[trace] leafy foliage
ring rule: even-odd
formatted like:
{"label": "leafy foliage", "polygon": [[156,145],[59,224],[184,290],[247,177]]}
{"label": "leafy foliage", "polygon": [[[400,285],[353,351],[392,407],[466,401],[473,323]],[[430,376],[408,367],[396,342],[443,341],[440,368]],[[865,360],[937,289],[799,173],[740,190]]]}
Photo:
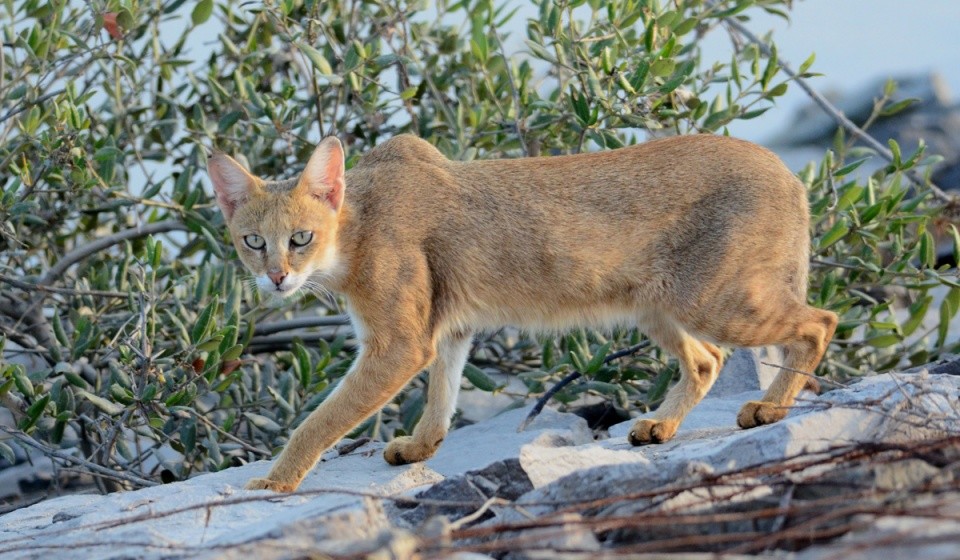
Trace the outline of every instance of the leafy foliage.
{"label": "leafy foliage", "polygon": [[[0,64],[0,247],[5,255],[0,267],[0,326],[7,342],[0,369],[0,395],[23,431],[51,446],[74,449],[90,461],[150,478],[180,478],[269,455],[283,444],[293,426],[320,403],[352,361],[352,344],[333,303],[311,295],[287,309],[263,309],[225,241],[223,223],[206,188],[203,170],[208,147],[242,155],[263,176],[294,176],[321,135],[336,134],[346,142],[352,159],[391,135],[412,131],[454,159],[536,156],[621,147],[653,134],[722,132],[729,122],[760,117],[791,84],[755,44],[736,49],[727,60],[713,60],[700,51],[703,37],[761,10],[784,16],[790,0],[611,0],[543,0],[521,5],[478,0],[428,2],[283,0],[265,3],[102,0],[90,3],[23,1],[2,3],[4,44]],[[820,374],[844,377],[927,360],[950,347],[949,322],[960,307],[960,284],[937,266],[936,205],[926,189],[905,183],[903,172],[930,164],[922,153],[902,155],[866,179],[853,173],[864,152],[838,136],[835,148],[800,174],[810,190],[814,216],[811,301],[839,313],[843,321]],[[505,331],[481,340],[465,378],[480,391],[502,391],[488,368],[517,372],[534,394],[571,368],[586,372],[588,381],[562,391],[557,398],[568,403],[584,392],[608,395],[622,408],[656,406],[676,372],[659,352],[604,365],[608,353],[641,340],[639,332],[577,332],[558,339],[533,339]],[[421,379],[360,430],[384,437],[411,431],[423,405]],[[881,96],[876,112],[899,111]],[[9,439],[0,452],[12,458]],[[807,77],[812,57],[799,70]]]}

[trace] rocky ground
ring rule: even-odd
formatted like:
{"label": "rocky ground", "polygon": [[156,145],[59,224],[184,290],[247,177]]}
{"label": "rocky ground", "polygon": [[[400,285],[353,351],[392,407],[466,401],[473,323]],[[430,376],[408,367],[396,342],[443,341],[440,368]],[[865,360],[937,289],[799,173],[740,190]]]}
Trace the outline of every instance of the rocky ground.
{"label": "rocky ground", "polygon": [[54,554],[59,558],[490,558],[650,558],[699,558],[763,556],[779,558],[956,558],[960,545],[960,376],[960,362],[938,364],[921,371],[873,376],[847,387],[828,388],[820,397],[807,392],[787,419],[777,424],[746,431],[735,428],[735,414],[742,402],[759,396],[755,355],[744,352],[731,358],[720,383],[686,421],[675,440],[660,446],[633,448],[624,439],[630,422],[611,427],[608,437],[597,439],[581,417],[547,410],[522,434],[516,430],[527,411],[513,410],[450,434],[437,456],[423,464],[392,468],[381,459],[381,442],[331,450],[294,495],[280,495],[242,490],[245,480],[265,473],[269,464],[262,462],[163,486],[106,495],[72,495],[46,501],[0,516],[0,557],[32,558]]}

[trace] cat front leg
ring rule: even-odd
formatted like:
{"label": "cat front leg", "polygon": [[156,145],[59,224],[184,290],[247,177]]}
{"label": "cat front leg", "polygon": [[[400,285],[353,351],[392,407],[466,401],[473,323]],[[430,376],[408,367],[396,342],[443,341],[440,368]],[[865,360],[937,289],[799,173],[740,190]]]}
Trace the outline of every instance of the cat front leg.
{"label": "cat front leg", "polygon": [[447,434],[451,419],[455,411],[463,369],[468,357],[472,341],[472,334],[456,332],[442,337],[437,346],[437,357],[430,367],[426,402],[423,413],[411,436],[402,436],[395,439],[385,448],[384,457],[387,462],[393,465],[401,465],[425,460],[432,457]]}
{"label": "cat front leg", "polygon": [[344,377],[339,386],[317,409],[313,411],[293,433],[287,445],[274,463],[266,478],[253,478],[245,487],[252,490],[266,489],[278,492],[292,492],[298,487],[306,475],[316,464],[322,453],[355,427],[390,401],[416,374],[427,366],[434,357],[434,350],[429,343],[419,341],[403,332],[400,336],[388,337],[389,349],[377,344],[363,346],[350,372]]}

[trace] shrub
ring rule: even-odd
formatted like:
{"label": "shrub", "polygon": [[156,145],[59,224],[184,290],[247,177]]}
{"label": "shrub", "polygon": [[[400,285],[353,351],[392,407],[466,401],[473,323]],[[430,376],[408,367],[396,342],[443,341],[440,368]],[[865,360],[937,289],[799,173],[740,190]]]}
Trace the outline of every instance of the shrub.
{"label": "shrub", "polygon": [[[4,456],[28,433],[48,448],[65,448],[90,462],[152,480],[177,478],[271,455],[283,444],[292,427],[321,402],[352,360],[352,342],[334,301],[313,294],[286,308],[262,308],[225,238],[222,218],[211,202],[203,169],[209,147],[244,156],[255,171],[266,176],[295,176],[321,135],[336,134],[348,145],[350,167],[358,155],[394,134],[409,132],[424,137],[452,159],[541,156],[620,147],[654,135],[725,131],[727,123],[761,116],[792,83],[762,46],[747,42],[721,61],[701,50],[701,38],[762,10],[786,17],[789,0],[611,0],[544,0],[521,6],[484,0],[447,2],[285,0],[265,3],[105,0],[89,3],[21,1],[4,4],[0,129],[2,251],[0,323],[7,345],[0,370],[0,394],[22,430],[0,446]],[[819,374],[842,378],[929,360],[949,347],[948,324],[960,305],[960,284],[937,268],[931,225],[941,206],[926,185],[906,182],[904,173],[928,165],[923,154],[897,154],[894,162],[865,179],[852,174],[865,150],[849,148],[842,134],[820,164],[802,170],[813,207],[811,302],[839,313],[843,320]],[[554,340],[495,333],[478,342],[479,352],[465,375],[480,390],[500,389],[478,365],[518,372],[533,394],[575,367],[590,378],[558,395],[565,402],[585,391],[611,395],[621,407],[655,407],[676,372],[658,351],[605,365],[608,352],[641,341],[639,332],[578,332]],[[423,405],[420,379],[382,413],[357,430],[386,438],[411,430]],[[896,110],[881,97],[877,111]],[[807,78],[813,58],[799,69]]]}

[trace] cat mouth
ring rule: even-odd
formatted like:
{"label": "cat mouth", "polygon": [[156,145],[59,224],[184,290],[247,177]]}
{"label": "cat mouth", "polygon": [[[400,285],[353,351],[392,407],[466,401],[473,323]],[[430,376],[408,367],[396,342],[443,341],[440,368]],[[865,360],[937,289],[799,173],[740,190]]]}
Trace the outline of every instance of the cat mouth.
{"label": "cat mouth", "polygon": [[274,300],[284,300],[299,294],[303,288],[303,282],[296,282],[284,281],[278,285],[265,276],[258,278],[257,282],[260,293],[267,298]]}

